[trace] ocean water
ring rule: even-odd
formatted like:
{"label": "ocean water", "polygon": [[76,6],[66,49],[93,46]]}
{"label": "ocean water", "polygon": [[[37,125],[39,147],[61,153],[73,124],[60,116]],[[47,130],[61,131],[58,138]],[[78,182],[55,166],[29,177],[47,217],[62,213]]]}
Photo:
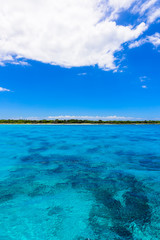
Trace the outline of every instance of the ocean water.
{"label": "ocean water", "polygon": [[27,125],[0,125],[0,240],[123,240],[127,239],[136,240],[155,240],[160,239],[160,125],[154,125],[79,125],[75,126]]}

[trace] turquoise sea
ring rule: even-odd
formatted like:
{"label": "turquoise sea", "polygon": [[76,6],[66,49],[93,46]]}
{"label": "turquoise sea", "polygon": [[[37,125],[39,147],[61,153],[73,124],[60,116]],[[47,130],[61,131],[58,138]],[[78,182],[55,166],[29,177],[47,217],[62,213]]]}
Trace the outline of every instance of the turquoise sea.
{"label": "turquoise sea", "polygon": [[0,240],[127,240],[155,240],[160,239],[160,125],[86,125],[68,126],[36,125],[0,125]]}

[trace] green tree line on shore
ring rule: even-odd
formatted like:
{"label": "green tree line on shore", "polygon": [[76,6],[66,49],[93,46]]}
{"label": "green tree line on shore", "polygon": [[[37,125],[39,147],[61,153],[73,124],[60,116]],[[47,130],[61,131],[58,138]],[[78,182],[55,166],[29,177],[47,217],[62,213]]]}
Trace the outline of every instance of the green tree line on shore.
{"label": "green tree line on shore", "polygon": [[40,120],[36,120],[20,119],[0,119],[0,124],[160,124],[160,120],[151,120],[133,121],[129,120],[125,121],[119,120],[112,120],[104,121],[100,120],[96,121],[92,120],[82,120],[76,119],[60,120],[62,119],[48,120],[44,119]]}

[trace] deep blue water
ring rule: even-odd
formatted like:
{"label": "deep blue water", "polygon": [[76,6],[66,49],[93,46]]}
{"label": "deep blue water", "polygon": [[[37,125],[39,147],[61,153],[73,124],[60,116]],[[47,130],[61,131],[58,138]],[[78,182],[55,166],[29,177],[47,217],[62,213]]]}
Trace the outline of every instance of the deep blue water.
{"label": "deep blue water", "polygon": [[0,125],[0,240],[121,240],[125,239],[138,240],[155,240],[160,239],[160,125],[110,125],[68,126]]}

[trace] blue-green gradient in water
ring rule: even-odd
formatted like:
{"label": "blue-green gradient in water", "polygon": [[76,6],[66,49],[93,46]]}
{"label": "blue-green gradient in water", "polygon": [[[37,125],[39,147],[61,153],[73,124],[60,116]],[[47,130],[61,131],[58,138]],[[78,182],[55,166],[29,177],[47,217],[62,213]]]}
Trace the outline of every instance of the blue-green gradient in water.
{"label": "blue-green gradient in water", "polygon": [[125,239],[142,240],[155,240],[160,239],[160,125],[107,125],[103,126],[97,125],[71,126],[0,125],[0,240],[121,240]]}

